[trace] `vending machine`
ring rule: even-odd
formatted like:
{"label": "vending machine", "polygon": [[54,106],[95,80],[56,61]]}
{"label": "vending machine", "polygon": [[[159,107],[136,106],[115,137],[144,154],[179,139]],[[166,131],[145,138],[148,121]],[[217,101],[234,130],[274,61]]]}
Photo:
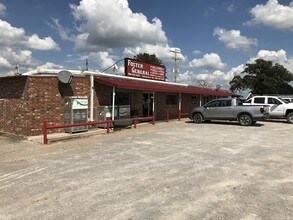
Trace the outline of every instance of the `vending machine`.
{"label": "vending machine", "polygon": [[[87,96],[69,96],[64,98],[64,120],[65,124],[70,124],[87,123],[88,121],[88,100]],[[88,126],[76,126],[78,127],[73,127],[65,128],[65,132],[71,133],[75,132],[79,132],[88,131]]]}

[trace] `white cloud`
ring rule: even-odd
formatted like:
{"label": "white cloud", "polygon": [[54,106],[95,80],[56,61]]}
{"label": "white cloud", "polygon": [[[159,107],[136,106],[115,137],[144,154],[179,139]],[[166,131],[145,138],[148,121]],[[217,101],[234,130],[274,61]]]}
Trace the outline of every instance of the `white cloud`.
{"label": "white cloud", "polygon": [[14,47],[21,47],[26,49],[43,50],[59,50],[59,48],[57,44],[53,41],[51,37],[46,37],[43,39],[39,38],[38,35],[34,34],[31,36],[27,36],[24,30],[25,29],[13,27],[12,25],[7,22],[0,19],[0,44],[1,46]]}
{"label": "white cloud", "polygon": [[185,83],[190,85],[194,85],[197,84],[196,74],[194,72],[190,71],[186,71],[186,72],[179,74],[178,74],[177,78],[177,82],[181,83]]}
{"label": "white cloud", "polygon": [[282,5],[276,0],[268,0],[266,4],[259,4],[252,8],[250,12],[252,16],[253,17],[251,21],[246,22],[247,25],[251,25],[260,24],[278,29],[288,30],[293,31],[293,4],[291,1],[290,5],[286,6]]}
{"label": "white cloud", "polygon": [[[32,59],[32,52],[28,50],[12,50],[11,48],[5,47],[1,47],[0,50],[0,57],[4,63],[0,62],[0,67],[13,67],[17,64],[29,65],[33,62]],[[3,61],[6,60],[7,62]]]}
{"label": "white cloud", "polygon": [[97,52],[95,53],[93,52],[89,54],[88,59],[91,60],[95,60],[102,69],[105,69],[109,67],[114,64],[114,63],[118,61],[119,60],[114,61],[113,57],[107,52]]}
{"label": "white cloud", "polygon": [[34,67],[39,63],[33,59],[32,50],[40,50],[44,51],[53,50],[59,50],[57,43],[50,37],[41,38],[36,34],[28,36],[23,28],[18,28],[14,27],[9,23],[5,21],[0,19],[0,74],[6,74],[14,69],[16,65],[19,65],[22,71],[27,71],[30,67]]}
{"label": "white cloud", "polygon": [[41,65],[38,65],[37,68],[42,69],[64,69],[64,66],[56,64],[49,62],[47,62]]}
{"label": "white cloud", "polygon": [[282,49],[278,51],[260,50],[258,53],[256,57],[253,57],[249,59],[248,63],[252,63],[257,59],[262,59],[272,61],[276,63],[283,63],[287,60],[286,51]]}
{"label": "white cloud", "polygon": [[0,67],[4,67],[9,68],[11,67],[11,65],[8,61],[7,59],[0,55]]}
{"label": "white cloud", "polygon": [[[174,50],[175,48],[174,48],[167,46],[169,45],[151,44],[142,44],[142,45],[135,47],[125,48],[124,53],[125,56],[128,57],[132,57],[138,54],[139,53],[145,53],[154,54],[160,59],[164,62],[162,63],[172,62],[172,58],[174,55],[174,53],[171,53],[170,50]],[[184,57],[180,52],[178,55],[177,53],[177,58],[181,59],[181,62],[183,62],[188,58]],[[177,48],[176,49],[180,49],[179,50],[181,49]]]}
{"label": "white cloud", "polygon": [[28,37],[28,43],[27,41],[28,48],[30,48],[36,50],[60,50],[60,49],[51,37],[45,37],[44,39],[38,38],[40,37],[36,34],[31,35],[33,36]]}
{"label": "white cloud", "polygon": [[239,75],[243,72],[245,68],[243,64],[240,65],[236,67],[234,67],[229,71],[227,73],[223,78],[225,81],[230,82],[233,78],[234,76]]}
{"label": "white cloud", "polygon": [[191,71],[186,71],[185,73],[179,74],[177,78],[178,82],[196,85],[200,85],[200,82],[205,82],[206,86],[216,87],[216,85],[221,85],[223,90],[224,89],[229,89],[230,87],[229,83],[233,78],[235,75],[239,75],[244,69],[244,65],[243,64],[239,65],[239,66],[231,68],[228,72],[224,72],[220,70],[216,70],[211,72],[207,71],[206,71],[202,73],[195,73]]}
{"label": "white cloud", "polygon": [[218,54],[214,53],[209,53],[211,54],[205,54],[202,59],[196,59],[192,60],[189,64],[190,67],[202,68],[207,69],[220,69],[220,70],[225,68],[226,66],[226,64],[222,62],[220,57]]}
{"label": "white cloud", "polygon": [[262,59],[271,61],[275,63],[278,63],[283,66],[292,73],[293,73],[293,58],[287,58],[287,54],[285,50],[281,49],[278,51],[260,50],[256,56],[249,59],[248,62],[249,63],[254,63],[256,59]]}
{"label": "white cloud", "polygon": [[219,40],[225,44],[228,49],[237,50],[242,50],[246,51],[251,49],[251,46],[257,46],[258,42],[256,39],[248,38],[246,36],[242,36],[240,31],[238,30],[226,30],[222,28],[216,27],[214,30],[214,31],[213,35],[218,37]]}
{"label": "white cloud", "polygon": [[53,18],[52,17],[52,22],[47,24],[51,27],[51,28],[58,31],[60,36],[62,40],[65,40],[74,41],[74,36],[71,36],[70,29],[64,27],[60,24],[59,19]]}
{"label": "white cloud", "polygon": [[1,3],[0,4],[0,16],[4,16],[6,12],[6,8],[7,9],[5,5]]}
{"label": "white cloud", "polygon": [[80,24],[78,27],[79,34],[76,39],[75,44],[75,49],[79,51],[93,51],[99,48],[114,48],[133,47],[140,46],[141,43],[148,44],[167,44],[167,39],[165,33],[162,29],[162,22],[157,18],[153,18],[151,22],[149,22],[146,16],[141,13],[135,13],[130,10],[127,0],[82,0],[78,5],[70,4],[74,18]]}
{"label": "white cloud", "polygon": [[227,9],[228,12],[233,12],[235,9],[234,5],[232,4],[228,6]]}
{"label": "white cloud", "polygon": [[209,17],[210,16],[215,12],[216,12],[216,9],[212,7],[209,7],[209,8],[205,10],[204,15],[205,17]]}
{"label": "white cloud", "polygon": [[192,53],[198,55],[196,54],[201,54],[201,51],[199,50],[196,50],[192,51]]}

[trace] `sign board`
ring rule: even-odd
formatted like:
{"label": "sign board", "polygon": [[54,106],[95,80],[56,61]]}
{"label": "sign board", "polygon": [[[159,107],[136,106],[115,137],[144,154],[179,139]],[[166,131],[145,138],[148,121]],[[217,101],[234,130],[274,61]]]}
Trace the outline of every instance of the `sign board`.
{"label": "sign board", "polygon": [[80,98],[73,98],[72,101],[72,109],[88,109],[88,99]]}
{"label": "sign board", "polygon": [[164,66],[150,64],[138,61],[134,59],[126,58],[125,61],[125,75],[128,76],[136,77],[140,78],[156,80],[163,81],[165,81],[165,77],[166,69]]}

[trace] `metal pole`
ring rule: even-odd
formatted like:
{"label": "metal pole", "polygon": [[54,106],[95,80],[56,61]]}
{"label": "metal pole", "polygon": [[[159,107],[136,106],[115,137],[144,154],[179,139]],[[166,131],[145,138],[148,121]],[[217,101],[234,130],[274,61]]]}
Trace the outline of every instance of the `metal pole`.
{"label": "metal pole", "polygon": [[148,112],[147,116],[150,116],[150,104],[151,100],[150,93],[148,93],[147,106],[147,110]]}
{"label": "metal pole", "polygon": [[113,87],[113,92],[112,101],[113,99],[112,104],[112,121],[114,121],[115,117],[114,119],[115,109],[115,87]]}
{"label": "metal pole", "polygon": [[200,95],[200,100],[199,105],[202,106],[202,95]]}
{"label": "metal pole", "polygon": [[155,92],[153,92],[153,99],[152,112],[152,118],[153,116],[152,123],[154,126],[155,122]]}
{"label": "metal pole", "polygon": [[179,95],[179,111],[181,111],[182,99],[181,92]]}
{"label": "metal pole", "polygon": [[155,109],[155,92],[153,92],[153,97],[152,110],[154,113]]}
{"label": "metal pole", "polygon": [[90,75],[90,88],[91,86],[90,91],[90,121],[94,121],[94,76],[92,75]]}
{"label": "metal pole", "polygon": [[43,122],[43,144],[48,144],[47,133],[47,123],[45,119]]}
{"label": "metal pole", "polygon": [[181,104],[182,100],[181,93],[179,95],[179,103],[178,110],[179,110],[178,115],[178,119],[180,122],[181,118],[181,108],[182,102]]}

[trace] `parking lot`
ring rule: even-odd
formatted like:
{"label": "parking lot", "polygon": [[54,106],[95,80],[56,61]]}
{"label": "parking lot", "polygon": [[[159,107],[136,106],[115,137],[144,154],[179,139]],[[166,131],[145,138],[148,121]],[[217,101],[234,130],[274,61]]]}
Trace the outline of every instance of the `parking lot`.
{"label": "parking lot", "polygon": [[292,135],[293,125],[284,121],[258,122],[255,126],[244,127],[232,122],[221,122],[194,124],[187,121],[175,121],[140,126],[136,129],[126,129],[107,135],[98,135],[44,145],[31,141],[0,135],[0,219],[165,219],[244,219],[248,220],[265,219],[293,219],[293,154]]}

